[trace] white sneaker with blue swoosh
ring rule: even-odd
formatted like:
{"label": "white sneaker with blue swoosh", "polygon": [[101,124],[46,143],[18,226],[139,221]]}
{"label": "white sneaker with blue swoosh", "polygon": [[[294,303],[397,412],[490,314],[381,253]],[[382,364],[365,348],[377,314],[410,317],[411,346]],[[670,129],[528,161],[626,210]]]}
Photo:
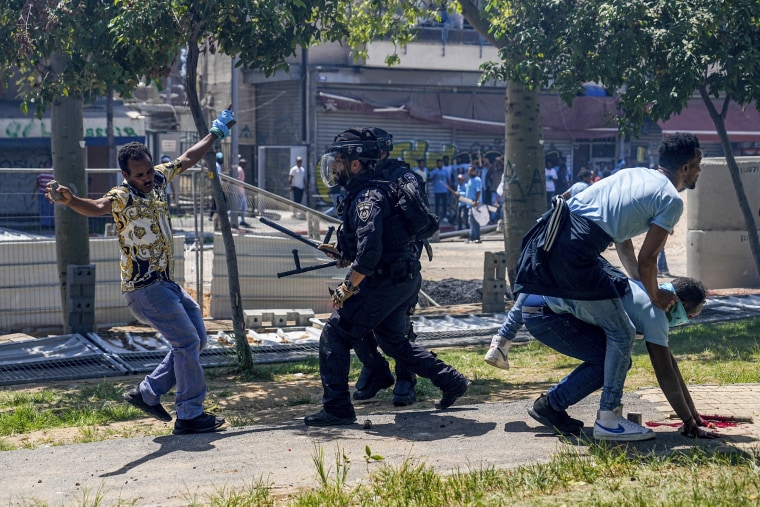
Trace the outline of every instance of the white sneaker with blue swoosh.
{"label": "white sneaker with blue swoosh", "polygon": [[637,424],[624,418],[612,411],[603,410],[599,410],[597,416],[594,426],[593,433],[593,437],[598,440],[613,441],[639,441],[653,439],[657,436],[652,430]]}

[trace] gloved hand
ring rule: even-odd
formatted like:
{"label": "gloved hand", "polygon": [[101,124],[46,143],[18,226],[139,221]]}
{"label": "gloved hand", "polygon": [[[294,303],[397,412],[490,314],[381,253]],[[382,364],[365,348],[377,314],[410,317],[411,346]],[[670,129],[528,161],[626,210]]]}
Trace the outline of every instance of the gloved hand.
{"label": "gloved hand", "polygon": [[325,253],[329,257],[333,259],[340,259],[342,254],[335,243],[324,243],[317,246],[317,249]]}
{"label": "gloved hand", "polygon": [[208,130],[219,138],[217,139],[222,139],[229,135],[229,127],[235,124],[234,114],[229,108],[220,113],[217,119],[212,122],[212,127]]}
{"label": "gloved hand", "polygon": [[336,266],[339,268],[343,268],[347,267],[351,265],[351,261],[347,259],[343,259],[340,251],[335,243],[324,243],[317,246],[317,249],[325,253],[329,257],[336,260]]}
{"label": "gloved hand", "polygon": [[343,281],[334,291],[330,291],[332,297],[333,307],[337,309],[342,308],[345,301],[351,297],[359,292],[359,288],[351,286],[349,282]]}

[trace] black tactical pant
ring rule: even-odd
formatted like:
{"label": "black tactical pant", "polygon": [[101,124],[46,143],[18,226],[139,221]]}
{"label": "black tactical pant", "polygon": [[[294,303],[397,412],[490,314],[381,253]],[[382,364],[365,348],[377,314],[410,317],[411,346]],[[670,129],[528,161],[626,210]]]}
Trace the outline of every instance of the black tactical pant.
{"label": "black tactical pant", "polygon": [[[437,358],[431,352],[407,339],[408,309],[416,301],[421,284],[421,276],[418,270],[411,277],[401,281],[394,281],[389,277],[372,276],[365,279],[358,294],[347,300],[342,308],[334,311],[323,329],[320,339],[320,374],[323,386],[323,406],[325,411],[337,417],[350,418],[355,416],[354,409],[351,403],[348,381],[350,365],[350,349],[371,331],[383,352],[415,374],[430,379],[435,386],[445,390],[457,383],[462,377],[458,371]],[[379,360],[385,361],[378,353]]]}

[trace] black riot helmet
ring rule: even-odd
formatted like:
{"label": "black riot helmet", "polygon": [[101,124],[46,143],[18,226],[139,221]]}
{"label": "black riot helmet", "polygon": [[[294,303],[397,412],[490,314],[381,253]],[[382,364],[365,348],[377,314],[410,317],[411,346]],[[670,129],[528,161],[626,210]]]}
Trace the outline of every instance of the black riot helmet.
{"label": "black riot helmet", "polygon": [[382,152],[390,153],[393,149],[393,136],[389,133],[383,129],[376,127],[372,127],[367,129],[373,133],[377,139],[378,147]]}
{"label": "black riot helmet", "polygon": [[347,173],[341,175],[336,172],[336,160],[344,160],[346,168],[354,159],[362,162],[366,168],[373,170],[377,162],[381,157],[381,153],[376,135],[369,129],[357,129],[353,128],[344,131],[336,136],[332,145],[328,146],[320,162],[320,170],[322,179],[329,188],[339,184],[345,186],[348,177]]}

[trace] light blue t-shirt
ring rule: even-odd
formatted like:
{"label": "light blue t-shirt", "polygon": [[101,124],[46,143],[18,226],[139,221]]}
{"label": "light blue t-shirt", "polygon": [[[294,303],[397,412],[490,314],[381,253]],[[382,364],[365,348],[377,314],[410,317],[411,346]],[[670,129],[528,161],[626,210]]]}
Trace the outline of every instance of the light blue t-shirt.
{"label": "light blue t-shirt", "polygon": [[[458,189],[458,194],[462,197],[466,197],[467,191],[467,185],[464,181],[458,185],[457,191]],[[467,204],[461,201],[458,202],[458,207],[467,207]]]}
{"label": "light blue t-shirt", "polygon": [[[624,309],[636,329],[636,333],[643,335],[645,341],[668,348],[668,339],[669,325],[665,312],[652,304],[649,296],[639,281],[628,279],[630,290],[621,298]],[[563,298],[545,296],[544,298],[548,306],[556,313],[572,313],[571,307],[566,304]],[[597,323],[586,321],[590,324],[597,325]]]}
{"label": "light blue t-shirt", "polygon": [[[482,181],[480,177],[474,176],[467,182],[466,187],[466,193],[465,197],[474,201],[478,198],[478,193],[482,193]],[[468,204],[467,207],[471,208],[472,206]]]}
{"label": "light blue t-shirt", "polygon": [[580,181],[575,183],[568,189],[569,195],[571,197],[572,197],[584,190],[590,186],[591,185],[583,181]]}
{"label": "light blue t-shirt", "polygon": [[435,167],[430,173],[430,179],[433,183],[433,187],[434,193],[447,193],[448,189],[446,185],[447,179],[447,175],[444,169]]}
{"label": "light blue t-shirt", "polygon": [[683,212],[683,202],[674,186],[666,176],[655,170],[640,167],[620,171],[614,175],[603,179],[568,200],[568,207],[572,213],[585,217],[598,225],[616,242],[622,242],[647,232],[653,223],[671,233]]}

